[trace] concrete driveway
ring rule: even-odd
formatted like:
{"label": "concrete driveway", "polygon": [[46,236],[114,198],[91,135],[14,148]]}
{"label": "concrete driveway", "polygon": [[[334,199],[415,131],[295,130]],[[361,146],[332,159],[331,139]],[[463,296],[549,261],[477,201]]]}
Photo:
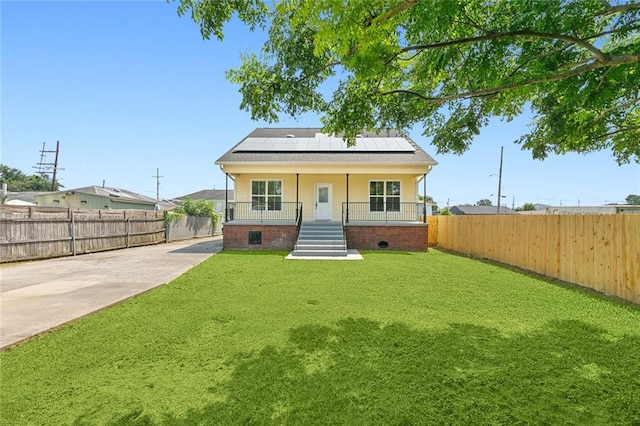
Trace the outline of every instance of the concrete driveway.
{"label": "concrete driveway", "polygon": [[53,259],[0,265],[0,349],[4,349],[31,337],[169,282],[222,249],[222,236],[148,246]]}

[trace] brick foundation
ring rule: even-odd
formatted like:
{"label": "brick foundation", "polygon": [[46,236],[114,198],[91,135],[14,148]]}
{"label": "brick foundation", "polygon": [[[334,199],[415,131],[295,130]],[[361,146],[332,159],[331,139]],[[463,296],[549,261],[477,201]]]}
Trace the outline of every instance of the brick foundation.
{"label": "brick foundation", "polygon": [[[230,223],[226,223],[223,227],[223,249],[228,250],[240,250],[244,249],[253,250],[293,250],[297,237],[297,226],[293,225],[238,224]],[[260,244],[250,244],[250,231],[253,237],[257,237],[257,232],[262,239]]]}
{"label": "brick foundation", "polygon": [[379,225],[355,225],[349,224],[345,226],[348,248],[353,249],[378,250],[419,251],[427,251],[428,245],[427,224],[413,224],[391,225],[387,224]]}

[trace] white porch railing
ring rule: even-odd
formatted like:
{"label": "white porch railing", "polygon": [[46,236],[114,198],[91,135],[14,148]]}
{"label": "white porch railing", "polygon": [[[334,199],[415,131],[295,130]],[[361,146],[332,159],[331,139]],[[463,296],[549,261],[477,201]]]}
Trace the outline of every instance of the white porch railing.
{"label": "white porch railing", "polygon": [[254,221],[262,223],[267,222],[290,222],[298,224],[302,216],[302,202],[279,202],[278,204],[269,206],[263,203],[243,202],[228,202],[225,214],[225,222],[238,221]]}
{"label": "white porch railing", "polygon": [[344,224],[352,222],[382,222],[386,223],[393,222],[419,222],[426,223],[426,206],[422,203],[409,202],[383,203],[355,202],[342,202],[342,215]]}

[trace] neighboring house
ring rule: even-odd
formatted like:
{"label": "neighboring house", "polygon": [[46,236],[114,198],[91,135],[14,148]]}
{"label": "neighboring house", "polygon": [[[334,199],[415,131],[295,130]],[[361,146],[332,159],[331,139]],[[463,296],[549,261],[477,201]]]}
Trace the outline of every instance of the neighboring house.
{"label": "neighboring house", "polygon": [[4,204],[8,205],[27,206],[37,206],[35,195],[45,194],[49,192],[7,192],[4,200]]}
{"label": "neighboring house", "polygon": [[232,190],[225,191],[225,190],[214,189],[212,190],[203,190],[193,193],[182,196],[176,199],[182,201],[188,198],[192,200],[201,200],[212,201],[214,210],[220,212],[224,212],[226,209],[226,203],[234,201],[234,191]]}
{"label": "neighboring house", "polygon": [[[225,212],[224,237],[224,248],[272,248],[305,252],[301,247],[318,246],[324,237],[321,224],[333,225],[336,235],[333,249],[343,252],[347,248],[339,249],[340,244],[355,249],[427,250],[426,203],[418,201],[420,186],[424,187],[426,194],[426,176],[437,163],[411,139],[397,132],[381,134],[367,133],[358,136],[354,146],[348,147],[342,137],[333,137],[323,134],[319,128],[257,128],[216,161],[226,175],[234,181],[235,201],[229,203]],[[302,241],[303,234],[317,233],[312,242]]]}
{"label": "neighboring house", "polygon": [[516,212],[520,215],[544,215],[548,214],[546,210],[549,205],[537,203],[538,204],[534,204],[535,210],[522,210]]}
{"label": "neighboring house", "polygon": [[640,205],[632,205],[611,204],[603,206],[547,206],[545,210],[545,214],[601,214],[640,213]]}
{"label": "neighboring house", "polygon": [[154,199],[129,191],[121,189],[98,186],[90,186],[86,187],[40,194],[35,196],[36,200],[38,206],[57,206],[71,208],[96,209],[119,209],[156,210],[160,209],[159,203]]}
{"label": "neighboring house", "polygon": [[[462,205],[454,206],[450,208],[451,213],[455,215],[498,215],[498,210],[497,206],[482,206]],[[509,208],[504,206],[500,206],[500,214],[517,214],[519,213]]]}

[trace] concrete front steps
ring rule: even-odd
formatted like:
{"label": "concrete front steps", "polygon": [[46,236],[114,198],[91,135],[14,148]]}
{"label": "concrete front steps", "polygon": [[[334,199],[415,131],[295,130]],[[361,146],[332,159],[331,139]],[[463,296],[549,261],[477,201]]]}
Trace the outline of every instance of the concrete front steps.
{"label": "concrete front steps", "polygon": [[348,253],[342,225],[340,222],[303,222],[300,228],[297,241],[294,250],[290,255],[294,257],[325,257],[329,258],[338,257],[346,257]]}

